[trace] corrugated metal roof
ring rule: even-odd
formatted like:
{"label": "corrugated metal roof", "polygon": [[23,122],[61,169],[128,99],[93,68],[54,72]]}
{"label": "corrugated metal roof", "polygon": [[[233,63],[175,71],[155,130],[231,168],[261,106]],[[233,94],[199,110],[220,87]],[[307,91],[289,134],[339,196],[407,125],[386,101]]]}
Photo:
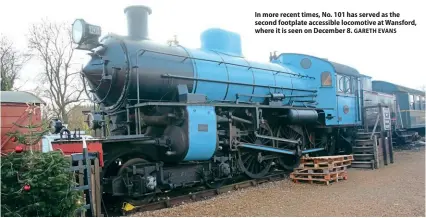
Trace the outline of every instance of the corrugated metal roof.
{"label": "corrugated metal roof", "polygon": [[379,84],[377,85],[387,84],[392,86],[395,87],[395,91],[406,92],[416,95],[425,96],[425,92],[423,92],[423,91],[410,88],[399,85],[389,82],[377,80],[371,82],[374,84]]}
{"label": "corrugated metal roof", "polygon": [[34,103],[45,104],[45,102],[41,99],[35,95],[31,93],[22,91],[1,91],[0,94],[1,92],[0,102],[5,103]]}

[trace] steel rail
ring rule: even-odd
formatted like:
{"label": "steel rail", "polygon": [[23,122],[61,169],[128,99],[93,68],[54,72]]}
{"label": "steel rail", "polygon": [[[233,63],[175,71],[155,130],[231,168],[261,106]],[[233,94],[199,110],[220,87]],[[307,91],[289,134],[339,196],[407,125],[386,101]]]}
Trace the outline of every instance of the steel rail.
{"label": "steel rail", "polygon": [[254,179],[223,186],[219,188],[215,189],[208,189],[193,193],[187,194],[151,203],[138,205],[131,205],[127,203],[124,203],[121,211],[123,216],[127,216],[134,213],[139,212],[143,212],[157,210],[181,205],[182,203],[199,201],[200,200],[204,200],[221,194],[246,188],[253,187],[257,186],[257,185],[269,182],[278,181],[285,179],[288,173],[281,171],[283,172],[273,174],[263,178],[259,179]]}

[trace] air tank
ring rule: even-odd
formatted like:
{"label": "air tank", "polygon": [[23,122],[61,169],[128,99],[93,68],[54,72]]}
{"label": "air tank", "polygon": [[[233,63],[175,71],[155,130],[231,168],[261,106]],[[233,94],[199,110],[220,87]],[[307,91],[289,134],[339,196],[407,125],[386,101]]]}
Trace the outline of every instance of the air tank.
{"label": "air tank", "polygon": [[316,110],[304,110],[294,109],[290,109],[285,112],[285,115],[282,116],[286,122],[286,123],[293,124],[298,124],[315,123],[318,119],[318,114]]}

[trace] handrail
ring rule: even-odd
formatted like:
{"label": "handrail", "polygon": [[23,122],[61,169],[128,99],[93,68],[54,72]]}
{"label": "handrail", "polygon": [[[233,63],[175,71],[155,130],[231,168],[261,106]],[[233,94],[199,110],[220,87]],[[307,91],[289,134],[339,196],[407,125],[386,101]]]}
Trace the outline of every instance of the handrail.
{"label": "handrail", "polygon": [[260,87],[267,88],[272,88],[286,90],[292,90],[299,91],[316,93],[317,91],[318,90],[307,89],[303,89],[289,88],[271,85],[253,84],[239,82],[229,81],[216,80],[212,79],[197,78],[182,76],[170,74],[165,73],[167,74],[162,74],[161,77],[166,78],[171,78],[189,80],[194,80],[198,81],[211,82],[227,84],[235,85],[250,86]]}
{"label": "handrail", "polygon": [[239,64],[236,64],[223,61],[219,61],[208,59],[198,58],[180,55],[173,54],[162,52],[155,51],[146,49],[141,49],[138,51],[144,51],[138,55],[142,55],[146,52],[150,52],[158,54],[166,55],[171,56],[183,58],[182,62],[188,59],[206,61],[211,62],[218,63],[218,65],[225,64],[233,66],[245,67],[249,69],[255,69],[268,71],[278,73],[282,73],[300,77],[302,78],[307,77],[305,78],[315,79],[315,77],[311,77],[311,76],[293,73],[277,70],[273,70],[269,69],[256,67],[243,65]]}

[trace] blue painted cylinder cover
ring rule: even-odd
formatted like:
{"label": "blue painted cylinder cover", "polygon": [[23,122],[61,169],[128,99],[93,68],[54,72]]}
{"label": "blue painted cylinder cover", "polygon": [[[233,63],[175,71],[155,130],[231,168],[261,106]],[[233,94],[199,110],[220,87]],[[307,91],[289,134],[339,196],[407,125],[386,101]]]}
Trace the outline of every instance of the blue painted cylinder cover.
{"label": "blue painted cylinder cover", "polygon": [[200,161],[209,160],[214,155],[218,148],[217,120],[214,106],[205,106],[193,105],[186,107],[186,116],[185,122],[182,126],[170,125],[165,129],[164,134],[171,141],[171,154],[167,155],[163,160],[168,163],[177,163],[183,161]]}

